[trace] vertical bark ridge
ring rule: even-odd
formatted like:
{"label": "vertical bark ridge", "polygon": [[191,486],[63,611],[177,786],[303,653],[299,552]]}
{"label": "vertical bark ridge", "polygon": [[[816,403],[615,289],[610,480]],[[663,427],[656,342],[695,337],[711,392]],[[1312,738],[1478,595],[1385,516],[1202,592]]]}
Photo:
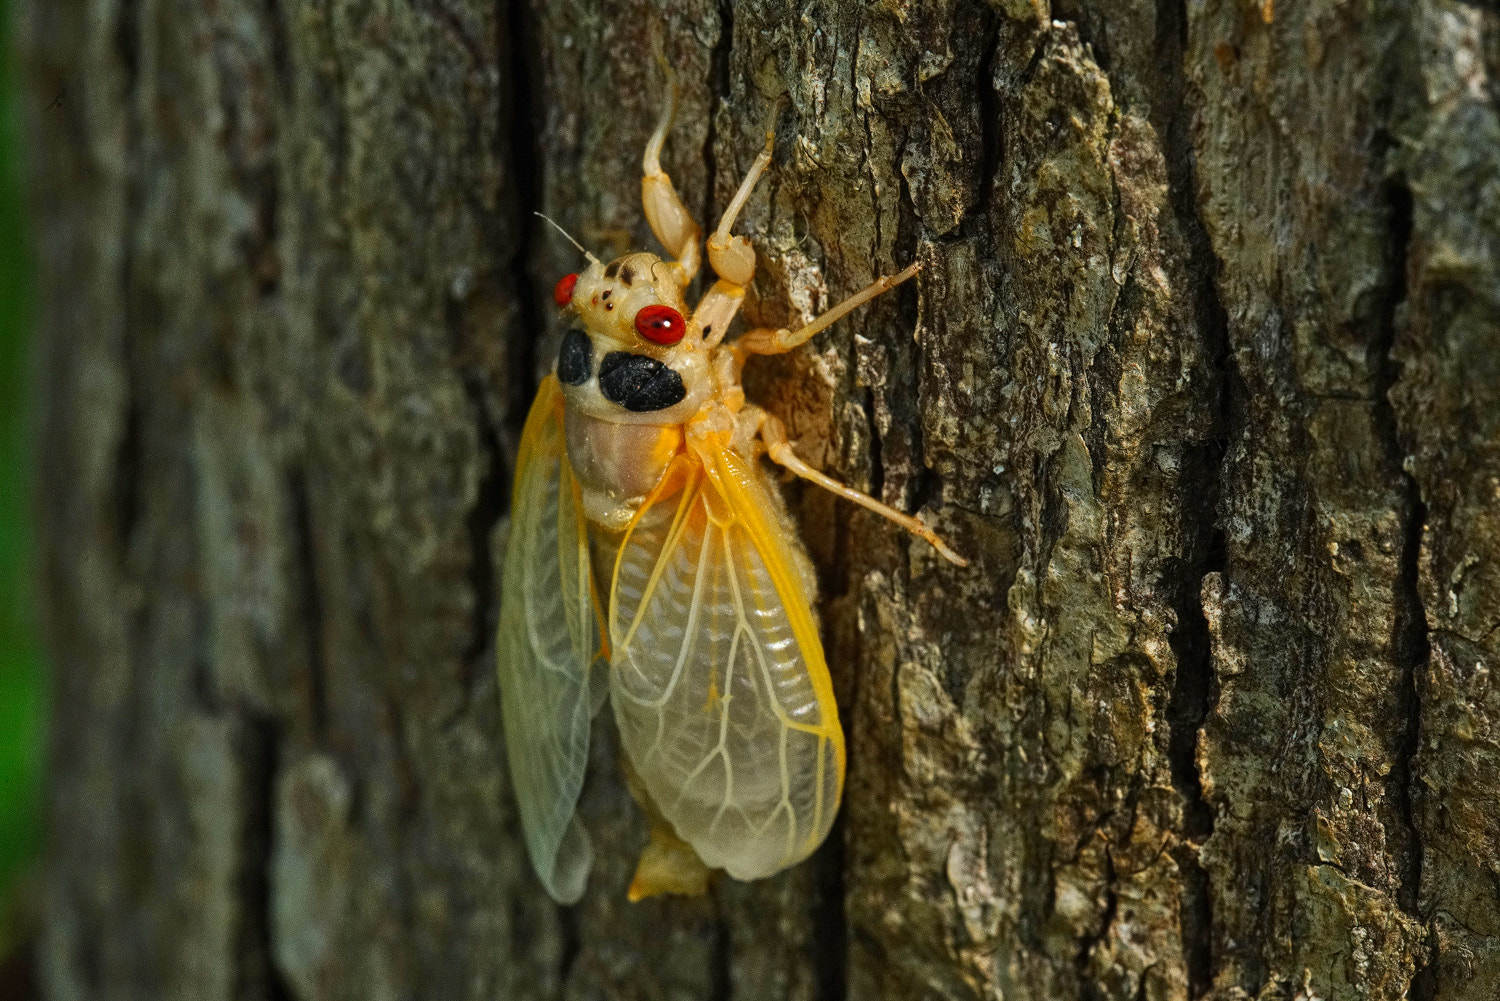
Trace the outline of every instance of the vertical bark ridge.
{"label": "vertical bark ridge", "polygon": [[[1216,986],[1286,996],[1313,984],[1340,997],[1404,997],[1427,949],[1411,888],[1412,831],[1402,773],[1409,758],[1412,671],[1421,627],[1410,616],[1411,492],[1395,450],[1387,397],[1390,318],[1402,295],[1389,261],[1401,254],[1386,181],[1394,22],[1391,12],[1377,7],[1360,17],[1283,8],[1252,17],[1230,4],[1207,4],[1189,11],[1189,68],[1198,106],[1192,137],[1204,224],[1216,255],[1233,364],[1230,445],[1224,468],[1225,569],[1205,592],[1219,695],[1204,727],[1204,791],[1221,818],[1202,854],[1215,885]],[[1281,48],[1299,29],[1308,46]],[[1247,842],[1266,846],[1259,856],[1245,852]],[[1355,947],[1366,960],[1343,959]],[[1264,73],[1275,62],[1275,86]]]}
{"label": "vertical bark ridge", "polygon": [[1409,238],[1392,255],[1405,300],[1392,302],[1389,399],[1404,472],[1418,491],[1410,500],[1415,552],[1415,593],[1421,603],[1408,617],[1415,686],[1407,697],[1418,718],[1406,734],[1416,752],[1406,757],[1413,838],[1417,911],[1427,919],[1429,959],[1412,992],[1457,1001],[1482,998],[1500,978],[1493,879],[1482,859],[1492,858],[1500,807],[1495,748],[1500,741],[1496,699],[1480,677],[1497,648],[1500,590],[1494,570],[1500,546],[1491,486],[1500,473],[1495,454],[1496,381],[1489,371],[1498,348],[1494,318],[1500,302],[1500,219],[1488,192],[1500,176],[1500,113],[1493,81],[1500,72],[1500,13],[1488,7],[1434,0],[1398,10],[1392,68],[1390,171],[1396,236],[1405,227]]}

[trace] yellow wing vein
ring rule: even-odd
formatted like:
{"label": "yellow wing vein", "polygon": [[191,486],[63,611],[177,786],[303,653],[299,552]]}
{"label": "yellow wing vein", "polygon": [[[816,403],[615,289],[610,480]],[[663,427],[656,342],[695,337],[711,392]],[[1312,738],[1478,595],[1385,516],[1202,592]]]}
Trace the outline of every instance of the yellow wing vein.
{"label": "yellow wing vein", "polygon": [[[703,588],[694,587],[683,639],[671,676],[665,686],[661,697],[641,704],[653,708],[658,708],[665,704],[673,695],[680,680],[687,660],[688,654],[696,639],[694,631],[701,609],[703,593]],[[700,548],[697,570],[698,578],[701,579],[706,566],[709,547],[705,545]],[[672,550],[664,546],[662,555],[658,562],[663,562]],[[638,610],[635,620],[639,622],[643,613]]]}
{"label": "yellow wing vein", "polygon": [[[753,644],[752,648],[770,706],[781,726],[778,742],[778,765],[781,793],[777,806],[758,827],[751,825],[757,836],[769,830],[784,808],[788,815],[788,834],[784,857],[789,859],[794,853],[796,822],[796,811],[790,800],[791,779],[787,759],[787,742],[789,732],[794,729],[811,729],[804,725],[800,726],[788,717],[776,694],[772,673],[763,648],[758,644]],[[726,562],[728,566],[740,627],[749,633],[750,627],[745,618],[745,598],[740,588],[728,531],[725,535]],[[753,598],[762,611],[767,611],[763,596],[757,593]],[[742,558],[748,563],[749,553]]]}
{"label": "yellow wing vein", "polygon": [[773,586],[782,599],[798,646],[801,650],[822,718],[818,725],[803,724],[787,719],[778,702],[776,712],[783,725],[818,737],[813,823],[808,828],[807,847],[814,847],[820,839],[827,802],[827,747],[832,743],[838,770],[837,785],[841,787],[844,753],[831,681],[821,655],[821,645],[810,613],[802,601],[787,600],[788,596],[800,596],[800,590],[781,556],[777,539],[772,534],[760,511],[745,493],[737,458],[722,446],[710,450],[709,475],[764,561]]}
{"label": "yellow wing vein", "polygon": [[[829,738],[825,736],[819,739],[816,772],[816,781],[815,802],[814,806],[816,823],[812,826],[811,831],[819,830],[825,809],[825,787],[826,757],[825,750],[829,742]],[[810,842],[813,835],[809,835]]]}
{"label": "yellow wing vein", "polygon": [[[573,472],[564,449],[560,457],[561,465],[561,489],[565,484],[572,499],[573,526],[576,542],[576,553],[578,573],[578,609],[592,609],[593,621],[597,626],[599,647],[593,652],[593,659],[608,658],[607,619],[603,613],[596,583],[593,578],[587,520],[583,508],[581,486]],[[589,631],[584,623],[580,632]],[[559,413],[558,422],[560,427],[563,419]],[[559,546],[559,558],[562,551]]]}
{"label": "yellow wing vein", "polygon": [[[740,483],[741,471],[734,468],[737,459],[723,446],[713,450],[712,480],[733,513],[736,521],[743,527],[765,564],[775,590],[781,597],[798,646],[803,652],[812,685],[820,707],[831,708],[835,706],[831,680],[822,656],[821,643],[806,600],[802,595],[802,591],[780,553],[780,541],[773,536],[763,517]],[[794,728],[816,733],[833,732],[826,712],[822,724],[816,727],[793,723]]]}
{"label": "yellow wing vein", "polygon": [[[665,735],[665,714],[662,709],[675,692],[683,673],[690,649],[696,642],[695,626],[701,611],[703,588],[694,587],[686,627],[672,674],[659,698],[647,701],[636,700],[641,706],[656,710],[656,735],[651,746],[646,752],[645,760],[650,761],[659,751]],[[700,580],[706,566],[709,547],[703,544],[700,548],[697,573]],[[638,611],[636,618],[641,619]]]}
{"label": "yellow wing vein", "polygon": [[[733,764],[727,750],[727,745],[730,705],[733,698],[733,677],[741,636],[751,633],[742,616],[739,584],[735,568],[728,526],[718,529],[722,542],[726,575],[734,596],[737,622],[726,661],[720,706],[720,730],[718,751],[722,753],[725,770],[725,787],[722,801],[709,828],[710,834],[716,829],[725,812],[734,801]],[[715,527],[710,520],[708,531],[712,532]]]}
{"label": "yellow wing vein", "polygon": [[[673,806],[674,810],[678,808],[686,797],[692,783],[718,758],[723,758],[725,772],[725,784],[724,797],[715,821],[721,816],[725,806],[733,800],[733,766],[728,751],[729,704],[732,698],[732,674],[741,632],[737,627],[731,640],[720,704],[719,734],[716,745],[683,781],[681,790]],[[709,550],[714,526],[710,520],[705,536],[703,548]],[[733,578],[731,569],[731,583]]]}
{"label": "yellow wing vein", "polygon": [[[686,524],[686,516],[695,493],[698,476],[695,468],[682,490],[681,497],[672,525],[664,542],[625,636],[618,644],[623,648],[628,648],[641,622],[666,565],[666,557],[675,550]],[[627,548],[642,517],[654,504],[671,479],[672,469],[668,469],[660,482],[633,517],[617,554],[611,589],[611,608],[616,607],[619,570]]]}

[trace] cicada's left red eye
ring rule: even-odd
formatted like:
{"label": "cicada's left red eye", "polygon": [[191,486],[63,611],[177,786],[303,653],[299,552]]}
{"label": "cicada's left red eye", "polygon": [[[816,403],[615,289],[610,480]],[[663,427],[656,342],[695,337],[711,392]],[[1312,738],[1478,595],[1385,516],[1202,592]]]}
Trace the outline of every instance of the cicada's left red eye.
{"label": "cicada's left red eye", "polygon": [[565,307],[571,303],[575,287],[579,276],[575,273],[566,275],[555,284],[553,295],[555,303],[560,307]]}
{"label": "cicada's left red eye", "polygon": [[659,304],[653,304],[642,308],[636,315],[634,323],[639,334],[646,339],[661,345],[672,345],[682,340],[686,330],[685,322],[681,314],[671,307]]}

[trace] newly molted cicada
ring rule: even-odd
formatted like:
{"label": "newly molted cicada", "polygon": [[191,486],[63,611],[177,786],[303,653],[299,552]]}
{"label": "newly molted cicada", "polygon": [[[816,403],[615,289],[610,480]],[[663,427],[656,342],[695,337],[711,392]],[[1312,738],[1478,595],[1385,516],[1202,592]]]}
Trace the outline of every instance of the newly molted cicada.
{"label": "newly molted cicada", "polygon": [[826,838],[840,801],[845,762],[843,738],[811,603],[815,590],[812,567],[760,456],[882,515],[927,540],[953,563],[964,563],[925,525],[815,471],[792,452],[780,421],[745,401],[739,375],[749,356],[789,351],[864,302],[915,275],[916,265],[874,283],[798,331],[755,329],[722,344],[755,270],[755,250],[729,230],[772,156],[769,139],[705,246],[716,281],[689,315],[683,294],[699,268],[701,232],[658,163],[673,112],[670,103],[644,154],[643,202],[647,221],[673,259],[637,252],[604,264],[585,251],[589,268],[558,282],[553,297],[573,321],[526,420],[516,467],[498,638],[499,677],[508,756],[529,852],[542,884],[559,903],[579,900],[591,865],[591,844],[575,813],[586,765],[591,720],[609,693],[623,748],[627,781],[651,821],[651,839],[638,864],[629,897],[701,892],[713,868],[743,880],[761,879],[804,859]]}

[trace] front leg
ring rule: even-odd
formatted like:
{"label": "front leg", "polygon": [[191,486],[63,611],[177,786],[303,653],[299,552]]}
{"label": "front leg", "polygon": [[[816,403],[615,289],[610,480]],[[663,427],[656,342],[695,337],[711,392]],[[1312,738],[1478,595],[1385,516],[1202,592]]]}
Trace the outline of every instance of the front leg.
{"label": "front leg", "polygon": [[642,199],[644,212],[652,231],[674,259],[681,276],[681,285],[685,287],[697,273],[700,265],[701,230],[678,194],[669,176],[661,169],[660,156],[674,116],[677,94],[677,86],[673,82],[669,88],[668,102],[657,127],[647,145],[643,159]]}
{"label": "front leg", "polygon": [[745,237],[731,235],[731,229],[758,181],[771,162],[774,136],[768,133],[765,146],[756,158],[708,242],[708,252],[710,264],[716,274],[723,280],[743,288],[749,285],[755,270],[755,249]]}
{"label": "front leg", "polygon": [[754,247],[745,237],[731,235],[730,230],[760,177],[770,163],[774,136],[768,135],[765,147],[755,160],[707,244],[710,265],[719,278],[700,302],[694,313],[690,330],[699,333],[708,347],[716,346],[723,338],[731,321],[742,303],[746,289],[753,278],[756,262]]}

